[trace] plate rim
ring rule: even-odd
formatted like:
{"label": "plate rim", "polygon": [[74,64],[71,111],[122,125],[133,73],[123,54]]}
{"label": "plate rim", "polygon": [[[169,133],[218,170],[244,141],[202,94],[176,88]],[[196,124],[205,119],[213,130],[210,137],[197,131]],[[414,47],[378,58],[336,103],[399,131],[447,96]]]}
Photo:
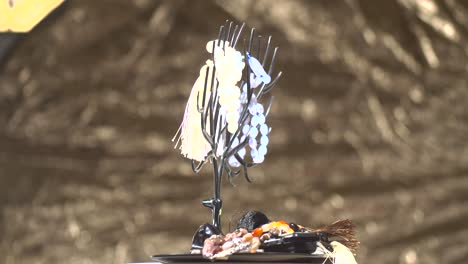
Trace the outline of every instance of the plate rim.
{"label": "plate rim", "polygon": [[[327,256],[324,254],[318,254],[296,253],[274,252],[258,252],[256,253],[236,253],[230,256],[226,259],[218,259],[212,260],[205,258],[200,254],[193,254],[187,253],[179,254],[166,254],[152,255],[151,259],[162,263],[191,262],[226,262],[257,262],[261,263],[272,262],[276,262],[269,260],[262,260],[263,257],[274,257],[275,255],[279,257],[283,257],[283,259],[278,261],[285,262],[285,263],[289,262],[300,263],[296,260],[305,259],[321,259],[326,260]],[[199,259],[192,261],[186,261],[168,260],[168,258],[175,258],[190,259],[190,257],[199,258]],[[244,259],[242,261],[236,260],[235,256],[240,257],[252,257],[252,260]],[[234,256],[234,259],[231,257]]]}

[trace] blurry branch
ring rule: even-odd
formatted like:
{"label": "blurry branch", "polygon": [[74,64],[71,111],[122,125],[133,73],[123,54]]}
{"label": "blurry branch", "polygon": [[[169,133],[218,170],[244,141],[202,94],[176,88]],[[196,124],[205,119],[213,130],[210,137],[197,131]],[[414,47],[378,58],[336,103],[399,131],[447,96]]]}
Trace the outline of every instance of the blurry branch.
{"label": "blurry branch", "polygon": [[431,27],[442,36],[453,42],[458,42],[462,39],[454,24],[450,21],[446,14],[443,14],[438,6],[435,1],[427,0],[423,1],[413,0],[399,0],[399,3],[405,8],[409,10],[413,13],[420,19],[424,22]]}
{"label": "blurry branch", "polygon": [[372,28],[368,23],[365,17],[357,0],[347,0],[346,2],[353,11],[354,17],[354,21],[355,25],[359,28],[362,33],[365,40],[371,45],[375,46],[376,43],[380,41],[395,56],[395,59],[407,67],[409,71],[418,76],[421,72],[421,65],[417,61],[398,41],[393,35],[376,29],[372,29]]}
{"label": "blurry branch", "polygon": [[153,13],[148,23],[149,30],[157,34],[157,38],[166,36],[172,29],[177,16],[176,15],[178,10],[183,3],[183,1],[164,1]]}
{"label": "blurry branch", "polygon": [[367,100],[368,106],[374,118],[374,120],[381,135],[384,140],[385,141],[394,145],[395,145],[395,138],[388,120],[383,110],[382,106],[380,102],[376,96],[371,94],[372,95],[368,95]]}
{"label": "blurry branch", "polygon": [[455,21],[466,30],[468,30],[468,18],[467,13],[468,15],[468,9],[464,8],[462,4],[457,3],[456,0],[446,0],[444,1],[451,14],[452,14]]}
{"label": "blurry branch", "polygon": [[[258,0],[254,1],[246,0],[240,0],[236,1],[228,0],[217,0],[215,3],[233,16],[240,20],[244,21],[248,24],[255,24],[257,27],[259,23],[269,24],[275,27],[282,32],[289,41],[296,44],[309,45],[311,41],[322,41],[319,37],[315,38],[309,38],[308,36],[311,29],[311,19],[310,15],[307,11],[307,6],[301,1],[293,0],[273,2],[269,0]],[[319,36],[322,32],[318,31],[313,33]],[[325,31],[323,27],[321,31]]]}
{"label": "blurry branch", "polygon": [[122,61],[123,67],[128,69],[133,67],[144,55],[147,50],[151,47],[161,50],[164,38],[172,31],[175,22],[177,18],[177,14],[179,10],[184,3],[184,1],[163,1],[154,11],[148,22],[147,29],[146,29],[151,36],[135,42],[129,53]]}
{"label": "blurry branch", "polygon": [[373,94],[369,94],[367,98],[368,107],[371,112],[374,119],[376,125],[381,135],[383,140],[396,148],[396,150],[400,152],[400,154],[407,153],[411,153],[412,151],[411,147],[401,138],[396,136],[396,134],[392,125],[385,113],[384,108],[381,103],[379,99]]}
{"label": "blurry branch", "polygon": [[416,36],[418,40],[423,54],[429,66],[433,68],[437,68],[440,64],[438,57],[429,38],[426,33],[419,24],[415,23],[411,23],[411,28]]}
{"label": "blurry branch", "polygon": [[359,4],[358,1],[354,0],[345,0],[345,1],[349,7],[353,10],[353,22],[356,26],[356,27],[360,29],[366,42],[371,46],[375,46],[376,42],[376,32],[371,28],[367,22],[365,17]]}
{"label": "blurry branch", "polygon": [[431,68],[436,68],[440,66],[440,62],[436,53],[434,49],[431,41],[427,33],[424,29],[421,24],[414,15],[415,11],[409,8],[404,8],[404,12],[405,17],[409,22],[409,27],[415,36],[418,41],[421,51],[427,63]]}
{"label": "blurry branch", "polygon": [[393,54],[398,61],[407,67],[409,71],[413,73],[415,75],[419,75],[422,71],[421,66],[411,54],[397,41],[393,35],[385,33],[382,33],[382,39],[383,45],[387,47]]}
{"label": "blurry branch", "polygon": [[[368,176],[372,175],[375,166],[374,159],[371,154],[369,150],[362,141],[357,133],[351,130],[349,130],[344,133],[344,140],[353,147],[361,162],[362,168],[364,173]],[[355,126],[358,122],[358,115],[351,115],[351,124]]]}

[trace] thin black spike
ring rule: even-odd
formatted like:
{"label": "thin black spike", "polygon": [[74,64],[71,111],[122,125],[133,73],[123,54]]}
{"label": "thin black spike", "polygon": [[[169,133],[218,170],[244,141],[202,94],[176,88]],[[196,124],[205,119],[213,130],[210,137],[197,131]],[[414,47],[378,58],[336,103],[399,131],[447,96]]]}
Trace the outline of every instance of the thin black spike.
{"label": "thin black spike", "polygon": [[214,56],[215,52],[214,53],[216,45],[216,41],[213,41],[212,50],[211,55],[212,53],[212,60],[214,64],[215,60]]}
{"label": "thin black spike", "polygon": [[229,157],[233,155],[239,151],[239,150],[247,145],[249,140],[249,137],[247,137],[243,140],[245,141],[240,142],[239,145],[238,145],[230,150],[228,148],[228,151],[226,157]]}
{"label": "thin black spike", "polygon": [[[219,130],[220,125],[221,126],[219,118],[220,118],[219,111],[220,111],[220,107],[219,102],[218,103],[217,101],[216,107],[214,119],[213,121],[214,121],[215,130],[212,136],[213,136],[213,140],[216,141],[215,146],[217,149],[218,143],[216,140],[217,138],[217,133]],[[217,100],[219,101],[219,99]],[[218,126],[219,124],[219,127]]]}
{"label": "thin black spike", "polygon": [[[207,131],[206,130],[206,115],[204,114],[202,115],[201,116],[201,124],[202,132],[205,138],[208,142],[212,148],[213,150],[214,146],[214,143],[211,137]],[[211,98],[210,99],[211,101]]]}
{"label": "thin black spike", "polygon": [[[253,91],[251,90],[250,81],[250,67],[248,59],[247,60],[248,56],[247,53],[244,48],[244,58],[246,58],[245,61],[245,66],[244,68],[246,72],[247,95],[247,99],[249,103],[251,99]],[[244,41],[244,46],[245,48],[245,39]]]}
{"label": "thin black spike", "polygon": [[230,166],[227,160],[225,162],[225,169],[227,173],[227,176],[231,185],[236,186],[232,181],[235,177],[236,176],[240,173],[240,170],[233,170]]}
{"label": "thin black spike", "polygon": [[231,36],[230,36],[233,23],[232,20],[229,24],[229,25],[226,38],[225,40],[228,41],[230,40]]}
{"label": "thin black spike", "polygon": [[231,21],[227,20],[226,19],[224,26],[225,30],[226,28],[226,33],[228,31],[227,28],[228,30],[229,22]]}
{"label": "thin black spike", "polygon": [[222,42],[223,40],[222,46],[223,50],[225,49],[226,39],[227,41],[228,26],[229,20],[226,20],[224,28],[224,32],[222,38]]}
{"label": "thin black spike", "polygon": [[271,91],[275,86],[278,81],[282,75],[282,72],[279,72],[273,81],[268,84],[268,86],[264,89],[264,93],[267,93]]}
{"label": "thin black spike", "polygon": [[251,31],[250,35],[249,44],[248,52],[250,55],[252,50],[253,44],[253,37],[254,39],[255,28],[252,28]]}
{"label": "thin black spike", "polygon": [[[232,145],[232,142],[235,137],[226,129],[225,134],[225,143],[226,141],[225,145],[226,149],[230,149]],[[236,135],[236,134],[237,133],[233,134]]]}
{"label": "thin black spike", "polygon": [[268,69],[268,73],[270,76],[273,70],[274,65],[276,58],[277,52],[279,48],[277,47],[275,47],[272,57],[270,64],[269,71]]}
{"label": "thin black spike", "polygon": [[216,114],[219,110],[219,100],[218,93],[219,83],[216,79],[216,82],[214,94],[214,99],[212,102],[212,107],[211,105],[212,112],[210,115],[210,127],[212,128],[211,135],[214,137],[216,125],[215,118]]}
{"label": "thin black spike", "polygon": [[267,108],[266,112],[265,113],[265,117],[266,117],[268,116],[271,109],[272,104],[274,99],[274,96],[271,96],[270,100],[269,105]]}
{"label": "thin black spike", "polygon": [[248,175],[247,169],[247,165],[245,161],[236,153],[234,156],[239,163],[243,166],[244,176],[246,180],[250,183],[252,183],[252,182]]}
{"label": "thin black spike", "polygon": [[[234,134],[233,138],[239,137],[238,136],[242,128],[242,126],[246,121],[249,116],[247,113],[248,113],[248,106],[250,102],[248,102],[246,103],[246,107],[244,107],[242,114],[240,116],[239,127],[235,134]],[[229,143],[232,144],[232,142]]]}
{"label": "thin black spike", "polygon": [[242,33],[244,26],[245,28],[245,23],[242,23],[242,24],[236,37],[235,43],[234,43],[233,47],[235,48],[238,42],[239,38]]}
{"label": "thin black spike", "polygon": [[271,39],[273,37],[269,36],[268,39],[266,48],[262,63],[263,68],[264,67],[267,59],[268,58],[268,54],[270,49]]}
{"label": "thin black spike", "polygon": [[[217,134],[216,142],[219,142],[222,134],[225,130],[226,128],[227,130],[227,125],[227,124],[223,126],[225,127],[220,128],[219,131],[218,136]],[[218,122],[220,127],[221,126],[225,123],[225,121],[222,115],[219,116],[220,120]]]}
{"label": "thin black spike", "polygon": [[218,37],[218,40],[216,46],[220,46],[222,35],[223,37],[224,31],[224,26],[221,26],[220,29]]}
{"label": "thin black spike", "polygon": [[234,46],[234,42],[233,44],[238,28],[239,28],[237,24],[235,27],[231,38],[230,41],[231,46]]}
{"label": "thin black spike", "polygon": [[199,98],[200,92],[198,92],[197,95],[196,100],[197,100],[196,104],[197,102],[197,111],[200,113],[204,112],[203,111],[203,107],[200,107],[199,102]]}
{"label": "thin black spike", "polygon": [[[206,93],[208,84],[209,72],[210,67],[207,67],[205,77],[204,87],[202,99],[202,105],[203,109],[205,107]],[[197,102],[198,104],[198,100],[197,98]]]}
{"label": "thin black spike", "polygon": [[[207,120],[209,114],[210,108],[209,106],[211,105],[212,97],[211,93],[207,103],[208,107],[209,108],[204,109],[204,111],[202,117],[203,118],[206,120]],[[203,127],[201,128],[206,129],[206,123],[201,126]]]}
{"label": "thin black spike", "polygon": [[258,35],[258,46],[256,58],[260,59],[260,56],[259,58],[261,51],[261,42],[262,36],[260,35]]}
{"label": "thin black spike", "polygon": [[195,165],[195,160],[192,160],[191,163],[192,171],[196,173],[197,173],[201,170],[198,169],[198,165]]}
{"label": "thin black spike", "polygon": [[[210,98],[214,98],[216,97],[213,97],[213,93],[215,84],[215,82],[217,83],[215,75],[216,71],[216,66],[213,66],[213,68],[211,80],[210,94]],[[208,104],[210,120],[213,120],[213,103],[214,99],[212,99]],[[212,128],[212,121],[210,124],[210,131],[212,132],[211,126]]]}
{"label": "thin black spike", "polygon": [[282,75],[282,72],[279,72],[275,78],[267,85],[266,84],[262,84],[262,86],[258,93],[257,94],[257,98],[258,100],[265,94],[271,91],[274,87]]}
{"label": "thin black spike", "polygon": [[227,174],[228,175],[226,175],[228,179],[230,184],[235,187],[236,187],[236,186],[233,181],[234,176],[231,169],[229,168],[228,164],[225,164],[225,170]]}
{"label": "thin black spike", "polygon": [[196,163],[195,159],[194,161],[193,159],[191,163],[192,165],[192,170],[196,173],[200,172],[202,168],[206,162],[207,159],[206,159],[202,161],[197,165],[195,165]]}
{"label": "thin black spike", "polygon": [[[243,147],[247,145],[248,141],[248,137],[245,138],[243,142],[242,142],[237,146],[233,149],[231,149],[234,139],[238,137],[242,128],[242,123],[243,125],[248,117],[248,115],[243,116],[241,115],[240,119],[243,119],[239,122],[239,126],[235,133],[230,138],[231,134],[227,132],[226,135],[226,151],[229,151],[224,153],[224,156],[228,156],[227,157],[231,156],[238,151]],[[244,107],[244,112],[246,108],[248,107]]]}

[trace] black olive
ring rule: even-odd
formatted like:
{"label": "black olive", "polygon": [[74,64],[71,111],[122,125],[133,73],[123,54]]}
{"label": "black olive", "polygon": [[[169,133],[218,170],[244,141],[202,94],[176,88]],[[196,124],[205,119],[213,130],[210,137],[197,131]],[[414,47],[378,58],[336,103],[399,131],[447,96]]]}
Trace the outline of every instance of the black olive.
{"label": "black olive", "polygon": [[256,228],[260,227],[265,224],[269,223],[270,221],[266,215],[261,212],[255,211],[249,211],[239,219],[237,226],[237,228],[243,228],[247,229],[247,231],[251,232]]}

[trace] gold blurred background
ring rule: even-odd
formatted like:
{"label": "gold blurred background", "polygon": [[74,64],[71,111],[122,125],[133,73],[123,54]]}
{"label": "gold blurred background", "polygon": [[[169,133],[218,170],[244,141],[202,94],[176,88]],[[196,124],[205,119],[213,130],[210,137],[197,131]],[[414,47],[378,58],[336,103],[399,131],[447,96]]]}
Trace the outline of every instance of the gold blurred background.
{"label": "gold blurred background", "polygon": [[358,255],[358,263],[445,263],[466,263],[468,256],[468,60],[468,3],[461,0],[437,0],[253,1],[113,0],[99,1],[70,1],[31,33],[22,37],[1,66],[0,83],[0,263],[11,264],[28,263],[120,263],[149,260],[148,255],[187,252],[193,232],[200,224],[210,221],[211,213],[199,203],[202,199],[211,197],[212,185],[209,166],[199,175],[192,174],[189,162],[174,149],[171,140],[179,125],[188,95],[200,67],[206,59],[205,43],[217,36],[218,27],[227,19],[241,22],[273,36],[274,43],[280,47],[276,69],[283,69],[284,77],[274,91],[275,103],[268,121],[272,126],[270,149],[265,162],[249,172],[255,183],[249,185],[240,177],[235,188],[225,182],[222,190],[224,231],[228,231],[242,213],[249,209],[261,210],[270,217],[315,227],[343,218],[354,219],[362,245]]}

